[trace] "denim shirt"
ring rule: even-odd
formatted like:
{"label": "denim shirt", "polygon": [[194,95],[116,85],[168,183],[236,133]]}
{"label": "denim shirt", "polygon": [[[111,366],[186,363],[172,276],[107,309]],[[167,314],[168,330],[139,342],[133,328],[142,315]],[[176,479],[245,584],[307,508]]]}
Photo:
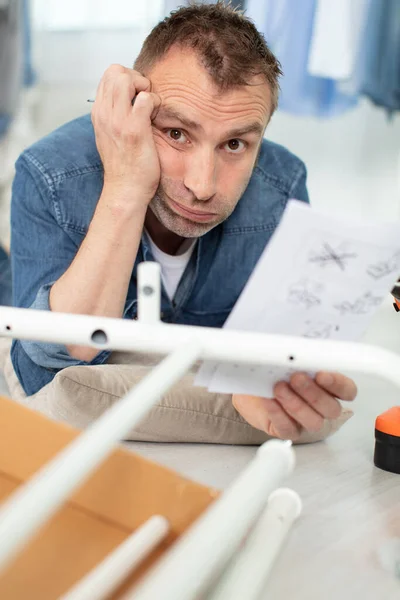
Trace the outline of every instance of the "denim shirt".
{"label": "denim shirt", "polygon": [[[96,146],[90,114],[66,124],[24,151],[16,163],[16,174],[13,185],[11,216],[12,233],[11,252],[13,283],[13,306],[49,311],[49,294],[51,287],[69,267],[86,234],[102,190],[103,182],[103,168]],[[259,158],[248,185],[231,216],[199,239],[172,300],[167,295],[163,287],[161,303],[162,321],[170,323],[222,328],[261,254],[280,220],[288,199],[295,198],[308,202],[305,165],[286,149],[274,143],[263,140]],[[11,352],[12,364],[27,395],[31,395],[50,382],[58,371],[71,365],[102,364],[107,362],[111,351],[102,351],[89,363],[72,358],[64,345],[14,339]],[[143,234],[131,275],[123,317],[134,320],[137,310],[137,265],[143,261],[154,260],[145,234]]]}

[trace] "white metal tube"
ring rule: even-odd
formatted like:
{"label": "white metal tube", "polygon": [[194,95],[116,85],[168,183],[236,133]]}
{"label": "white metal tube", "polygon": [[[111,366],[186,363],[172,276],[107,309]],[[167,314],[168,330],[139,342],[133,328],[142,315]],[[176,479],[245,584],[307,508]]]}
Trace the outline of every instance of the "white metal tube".
{"label": "white metal tube", "polygon": [[181,347],[155,367],[134,389],[105,413],[84,432],[48,463],[33,477],[13,494],[0,508],[0,572],[20,549],[24,546],[46,520],[50,518],[72,491],[82,483],[85,479],[111,451],[114,445],[126,435],[132,427],[138,423],[153,405],[176,381],[180,379],[200,355],[200,348],[194,343]]}
{"label": "white metal tube", "polygon": [[244,536],[261,512],[269,495],[294,468],[295,458],[291,443],[277,440],[271,440],[260,447],[255,458],[228,489],[194,524],[161,560],[137,589],[126,596],[132,600],[154,600],[159,597],[165,600],[193,600],[203,593],[214,577],[225,566]]}
{"label": "white metal tube", "polygon": [[281,488],[271,493],[266,507],[258,522],[240,550],[207,600],[258,600],[265,585],[273,565],[284,543],[290,528],[301,513],[302,505],[299,495],[293,490],[286,488]]}
{"label": "white metal tube", "polygon": [[124,580],[150,553],[166,536],[170,528],[168,520],[159,514],[152,517],[130,536],[113,552],[61,597],[60,600],[106,600],[109,596]]}
{"label": "white metal tube", "polygon": [[[328,340],[319,340],[290,336],[160,323],[156,324],[147,324],[119,319],[38,311],[5,307],[0,307],[0,335],[22,339],[26,339],[58,343],[86,345],[101,349],[168,353],[190,340],[196,339],[202,348],[201,359],[225,362],[283,365],[305,370],[326,369],[351,370],[378,375],[392,382],[400,387],[400,358],[397,354],[375,346],[358,343]],[[104,332],[105,343],[97,343],[93,341],[93,336],[96,331]]]}
{"label": "white metal tube", "polygon": [[160,275],[160,265],[156,262],[143,262],[138,265],[138,317],[140,322],[145,323],[156,323],[160,321],[161,278]]}

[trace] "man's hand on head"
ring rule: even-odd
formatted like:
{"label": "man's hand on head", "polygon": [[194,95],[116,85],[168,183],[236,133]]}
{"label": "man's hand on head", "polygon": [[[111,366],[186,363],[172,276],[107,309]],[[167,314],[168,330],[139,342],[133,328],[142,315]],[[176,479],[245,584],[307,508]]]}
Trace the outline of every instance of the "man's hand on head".
{"label": "man's hand on head", "polygon": [[160,97],[151,91],[151,81],[136,71],[119,65],[111,65],[105,72],[99,84],[92,112],[92,118],[97,146],[104,168],[104,185],[113,190],[118,200],[118,205],[121,206],[121,196],[126,196],[130,203],[141,203],[147,206],[156,192],[160,179],[160,164],[152,133],[152,122],[156,115],[161,103]]}
{"label": "man's hand on head", "polygon": [[283,439],[290,439],[294,441],[300,437],[302,431],[317,432],[322,428],[325,419],[335,419],[339,417],[342,409],[339,400],[350,401],[355,400],[357,393],[357,387],[353,380],[339,373],[318,372],[314,380],[305,373],[297,372],[292,375],[289,382],[281,381],[274,386],[274,398],[268,398],[239,394],[233,394],[232,399],[233,404],[236,409],[250,425],[265,432],[271,436]]}

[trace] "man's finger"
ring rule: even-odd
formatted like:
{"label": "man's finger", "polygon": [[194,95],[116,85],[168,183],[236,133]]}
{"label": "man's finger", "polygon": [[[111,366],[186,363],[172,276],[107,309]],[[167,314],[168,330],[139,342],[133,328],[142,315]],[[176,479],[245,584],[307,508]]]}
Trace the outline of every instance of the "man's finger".
{"label": "man's finger", "polygon": [[290,379],[290,387],[314,409],[314,411],[318,412],[322,417],[332,419],[338,418],[342,410],[341,406],[337,399],[330,393],[317,384],[310,376],[305,373],[297,372],[292,375]]}
{"label": "man's finger", "polygon": [[232,397],[233,406],[250,425],[275,437],[294,440],[298,438],[300,434],[300,428],[283,410],[281,406],[274,399],[248,395],[234,394]]}
{"label": "man's finger", "polygon": [[131,103],[136,94],[136,90],[133,78],[127,73],[122,73],[116,78],[113,93],[113,114],[118,123],[122,124],[126,118],[130,113],[132,107]]}
{"label": "man's finger", "polygon": [[135,119],[138,129],[142,123],[147,125],[146,121],[147,117],[150,120],[154,119],[158,111],[161,104],[161,98],[157,94],[148,92],[140,92],[137,96],[135,103],[132,109],[132,115]]}
{"label": "man's finger", "polygon": [[119,76],[125,72],[125,68],[122,65],[114,64],[107,69],[103,75],[99,89],[96,95],[96,99],[95,104],[96,106],[96,102],[101,103],[106,110],[111,110],[113,108],[114,98],[114,89],[116,80]]}
{"label": "man's finger", "polygon": [[324,423],[324,417],[318,412],[306,401],[295,392],[288,383],[282,381],[275,385],[274,392],[277,400],[285,412],[289,415],[306,430],[312,432],[320,431]]}
{"label": "man's finger", "polygon": [[138,72],[118,64],[112,64],[105,72],[102,77],[97,90],[95,105],[100,103],[109,110],[113,108],[115,103],[119,101],[121,97],[127,109],[131,107],[131,102],[135,95],[142,91],[151,92],[151,81]]}
{"label": "man's finger", "polygon": [[322,387],[334,396],[346,401],[351,401],[356,398],[358,391],[355,382],[351,379],[339,373],[322,371],[317,373],[315,379],[318,385]]}
{"label": "man's finger", "polygon": [[301,428],[297,422],[285,411],[276,399],[268,398],[263,398],[265,411],[265,420],[263,428],[269,435],[283,439],[297,440],[300,437]]}

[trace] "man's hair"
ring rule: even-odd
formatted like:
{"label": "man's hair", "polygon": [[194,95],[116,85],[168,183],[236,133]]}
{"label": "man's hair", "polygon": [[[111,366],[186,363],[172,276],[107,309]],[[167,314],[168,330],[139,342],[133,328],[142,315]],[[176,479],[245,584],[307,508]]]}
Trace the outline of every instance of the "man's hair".
{"label": "man's hair", "polygon": [[251,85],[251,79],[258,75],[264,75],[271,92],[271,114],[277,107],[279,88],[278,78],[282,73],[280,64],[269,48],[264,37],[257,29],[252,21],[244,16],[243,12],[234,8],[229,0],[220,0],[215,4],[201,4],[194,2],[175,11],[154,27],[146,39],[133,67],[144,75],[174,46],[193,49],[197,54],[201,63],[221,91],[244,85]]}

